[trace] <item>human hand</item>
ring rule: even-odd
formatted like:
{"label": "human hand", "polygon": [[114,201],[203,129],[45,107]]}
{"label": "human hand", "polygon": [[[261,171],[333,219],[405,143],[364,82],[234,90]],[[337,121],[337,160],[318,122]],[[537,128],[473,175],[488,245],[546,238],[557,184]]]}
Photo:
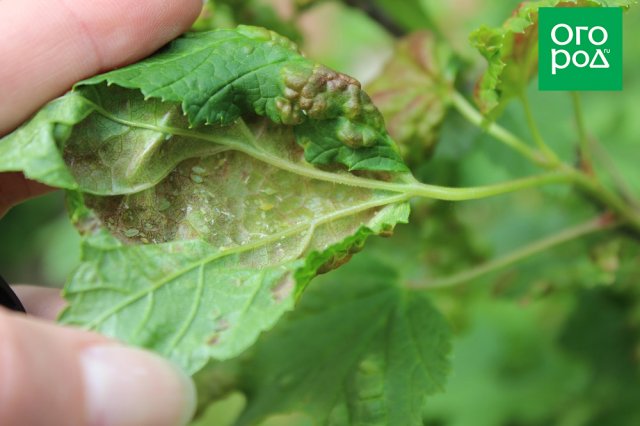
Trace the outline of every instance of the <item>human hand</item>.
{"label": "human hand", "polygon": [[[64,304],[57,291],[17,286],[16,291],[31,316],[27,317],[0,309],[0,426],[59,425],[176,425],[185,423],[192,414],[195,398],[192,381],[160,357],[137,349],[127,348],[100,335],[50,324],[41,319],[53,320]],[[202,0],[56,0],[1,0],[0,8],[0,136],[11,131],[46,102],[68,90],[74,82],[100,72],[132,62],[146,56],[188,28],[201,8]],[[0,217],[15,203],[50,190],[46,186],[27,180],[20,173],[0,173]]]}

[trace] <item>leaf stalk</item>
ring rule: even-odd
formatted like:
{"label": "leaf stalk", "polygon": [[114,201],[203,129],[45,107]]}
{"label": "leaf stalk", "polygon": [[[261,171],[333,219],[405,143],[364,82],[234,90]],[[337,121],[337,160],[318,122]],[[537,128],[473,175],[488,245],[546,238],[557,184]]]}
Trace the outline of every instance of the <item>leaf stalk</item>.
{"label": "leaf stalk", "polygon": [[452,96],[452,103],[455,109],[466,119],[471,123],[484,130],[490,135],[503,144],[519,153],[537,165],[544,168],[552,168],[542,153],[532,148],[521,139],[503,127],[494,122],[488,121],[463,95],[458,92],[454,92]]}
{"label": "leaf stalk", "polygon": [[524,109],[526,121],[535,142],[541,152],[542,152],[546,159],[548,164],[552,167],[560,166],[561,162],[556,154],[546,143],[538,127],[528,98],[526,94],[523,94],[520,98]]}
{"label": "leaf stalk", "polygon": [[591,152],[589,138],[584,121],[580,95],[574,91],[571,95],[573,105],[575,120],[578,132],[579,142],[579,149],[581,169],[588,173],[593,172],[593,157]]}

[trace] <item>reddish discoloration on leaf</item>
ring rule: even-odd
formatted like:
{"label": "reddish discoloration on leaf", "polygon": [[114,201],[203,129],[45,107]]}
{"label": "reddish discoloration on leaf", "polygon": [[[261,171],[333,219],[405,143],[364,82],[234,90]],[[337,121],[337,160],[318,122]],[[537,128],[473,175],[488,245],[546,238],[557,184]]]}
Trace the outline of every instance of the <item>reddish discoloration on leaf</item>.
{"label": "reddish discoloration on leaf", "polygon": [[450,52],[437,43],[435,38],[429,31],[420,31],[411,34],[398,42],[395,53],[381,74],[368,88],[374,102],[382,112],[387,122],[387,128],[394,139],[400,146],[406,159],[418,161],[432,149],[436,141],[440,124],[448,107],[449,97],[455,75],[452,69]]}

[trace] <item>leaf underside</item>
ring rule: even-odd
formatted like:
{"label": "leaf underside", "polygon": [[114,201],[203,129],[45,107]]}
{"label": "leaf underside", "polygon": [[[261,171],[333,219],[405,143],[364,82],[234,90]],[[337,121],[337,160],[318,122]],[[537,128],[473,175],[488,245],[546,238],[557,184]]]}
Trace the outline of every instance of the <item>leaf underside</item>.
{"label": "leaf underside", "polygon": [[211,358],[226,359],[240,354],[291,307],[314,275],[339,266],[360,249],[369,235],[389,232],[397,222],[406,222],[409,210],[406,195],[344,184],[355,177],[345,169],[362,171],[357,179],[375,182],[382,172],[400,172],[406,170],[377,110],[355,80],[308,61],[285,38],[259,28],[243,27],[186,35],[145,61],[77,84],[73,91],[51,103],[20,129],[0,141],[0,171],[21,170],[30,178],[68,190],[70,216],[83,236],[83,262],[63,291],[70,304],[60,319],[163,353],[193,374]]}

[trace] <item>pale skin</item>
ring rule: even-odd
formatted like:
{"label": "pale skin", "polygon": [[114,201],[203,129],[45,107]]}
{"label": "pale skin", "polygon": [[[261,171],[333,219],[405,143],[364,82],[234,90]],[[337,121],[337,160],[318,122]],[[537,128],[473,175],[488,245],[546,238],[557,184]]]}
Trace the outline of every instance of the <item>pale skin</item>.
{"label": "pale skin", "polygon": [[[43,289],[31,286],[16,286],[15,290],[29,313],[28,317],[0,308],[0,422],[2,426],[60,425],[183,425],[192,414],[194,405],[193,385],[185,375],[167,362],[152,354],[127,347],[97,334],[56,325],[51,322],[65,305],[57,290]],[[202,0],[0,0],[0,136],[11,132],[47,102],[65,92],[78,80],[139,60],[188,29],[199,13]],[[16,204],[52,189],[26,179],[21,173],[0,173],[0,217]]]}

